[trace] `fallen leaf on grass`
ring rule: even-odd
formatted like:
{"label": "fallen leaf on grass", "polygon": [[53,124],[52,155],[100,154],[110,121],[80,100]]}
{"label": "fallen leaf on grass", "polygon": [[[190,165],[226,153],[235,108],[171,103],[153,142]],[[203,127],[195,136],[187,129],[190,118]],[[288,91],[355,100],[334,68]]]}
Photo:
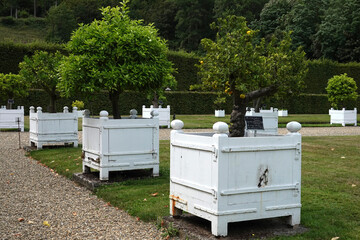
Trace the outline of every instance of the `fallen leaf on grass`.
{"label": "fallen leaf on grass", "polygon": [[352,184],[352,187],[356,187],[356,185],[354,184]]}
{"label": "fallen leaf on grass", "polygon": [[24,220],[24,218],[18,218],[18,222],[23,222]]}
{"label": "fallen leaf on grass", "polygon": [[140,221],[140,218],[138,217],[135,218],[137,219],[135,220]]}
{"label": "fallen leaf on grass", "polygon": [[166,208],[168,208],[168,205],[163,206]]}
{"label": "fallen leaf on grass", "polygon": [[147,199],[145,197],[143,201],[147,201]]}
{"label": "fallen leaf on grass", "polygon": [[33,224],[34,222],[30,220],[29,219],[28,224]]}
{"label": "fallen leaf on grass", "polygon": [[343,159],[347,158],[345,156],[341,156],[342,160]]}
{"label": "fallen leaf on grass", "polygon": [[336,148],[331,148],[331,151],[334,151],[335,149]]}
{"label": "fallen leaf on grass", "polygon": [[77,213],[75,212],[72,213],[73,216],[77,216]]}
{"label": "fallen leaf on grass", "polygon": [[155,197],[159,194],[157,192],[152,194],[150,195],[154,197]]}
{"label": "fallen leaf on grass", "polygon": [[340,238],[338,237],[334,237],[330,240],[338,240]]}
{"label": "fallen leaf on grass", "polygon": [[43,225],[50,227],[51,226],[48,221],[43,221]]}
{"label": "fallen leaf on grass", "polygon": [[70,170],[68,169],[64,170],[67,172]]}

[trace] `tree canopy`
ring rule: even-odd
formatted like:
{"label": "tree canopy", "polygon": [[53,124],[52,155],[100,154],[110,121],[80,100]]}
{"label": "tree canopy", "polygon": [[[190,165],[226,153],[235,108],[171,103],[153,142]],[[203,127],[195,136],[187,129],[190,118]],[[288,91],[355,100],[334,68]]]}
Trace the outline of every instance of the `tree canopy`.
{"label": "tree canopy", "polygon": [[16,97],[28,96],[29,83],[23,79],[20,75],[14,74],[11,73],[7,74],[0,73],[0,89],[1,97],[4,98],[13,99]]}
{"label": "tree canopy", "polygon": [[167,86],[171,86],[175,81],[172,75],[173,70],[171,62],[167,60],[166,54],[167,50],[166,41],[159,37],[156,29],[151,25],[143,25],[142,20],[131,20],[128,14],[127,0],[125,0],[120,7],[106,8],[102,8],[103,19],[99,20],[95,20],[91,23],[87,25],[82,24],[73,34],[67,46],[71,54],[64,59],[60,68],[61,80],[59,87],[63,94],[67,96],[81,92],[95,92],[101,90],[105,90],[109,92],[114,118],[120,118],[118,102],[120,94],[125,90],[136,90],[146,93],[163,91]]}
{"label": "tree canopy", "polygon": [[307,70],[305,58],[305,54],[301,48],[294,50],[291,49],[291,40],[289,32],[280,40],[273,36],[268,44],[263,38],[258,44],[255,40],[257,32],[248,27],[243,17],[229,16],[219,20],[217,24],[213,23],[212,28],[217,31],[216,40],[204,39],[201,42],[202,47],[206,50],[206,55],[201,61],[199,66],[200,70],[199,73],[204,85],[209,88],[210,87],[217,91],[224,92],[232,96],[234,106],[230,121],[232,125],[230,128],[231,136],[244,136],[244,129],[245,125],[244,118],[246,111],[247,104],[251,101],[276,94],[281,95],[286,95],[293,94],[299,91],[303,84],[303,79]]}
{"label": "tree canopy", "polygon": [[59,81],[59,75],[57,69],[63,57],[63,55],[59,52],[53,53],[49,53],[45,51],[36,51],[34,55],[30,57],[26,56],[24,57],[24,61],[19,64],[20,72],[19,70],[19,75],[26,81],[30,83],[32,87],[42,89],[50,96],[49,112],[56,112],[56,101],[59,97],[59,93],[57,90],[57,85]]}
{"label": "tree canopy", "polygon": [[326,88],[326,90],[328,94],[328,99],[332,107],[336,109],[349,108],[354,107],[355,103],[356,100],[358,96],[356,91],[357,87],[356,83],[353,78],[347,76],[346,72],[345,74],[340,75],[336,75],[329,79],[328,84]]}

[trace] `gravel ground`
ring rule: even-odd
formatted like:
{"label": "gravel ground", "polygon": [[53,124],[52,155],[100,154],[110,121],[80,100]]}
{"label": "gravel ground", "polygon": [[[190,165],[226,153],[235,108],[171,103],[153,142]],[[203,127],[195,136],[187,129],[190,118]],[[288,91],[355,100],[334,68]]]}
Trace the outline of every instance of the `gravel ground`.
{"label": "gravel ground", "polygon": [[[24,150],[18,149],[18,134],[13,132],[0,132],[0,235],[0,239],[161,239],[161,233],[153,224],[141,222],[130,216],[125,212],[108,205],[103,201],[84,188],[78,186],[73,182],[52,172],[47,168],[24,156]],[[28,145],[28,133],[22,133],[22,146]]]}
{"label": "gravel ground", "polygon": [[[65,178],[54,173],[49,169],[26,157],[24,150],[18,148],[18,132],[0,132],[0,235],[0,239],[161,239],[161,232],[156,229],[155,225],[138,221],[123,211],[108,205],[103,201],[84,188]],[[303,136],[325,136],[348,135],[360,135],[360,127],[334,127],[330,128],[304,128],[300,131]],[[169,139],[170,129],[160,129],[160,140]],[[21,134],[21,146],[28,145],[29,134],[25,132]],[[185,129],[184,132],[211,132],[211,129]],[[279,129],[279,134],[286,134],[287,129]],[[79,136],[81,143],[81,132]]]}

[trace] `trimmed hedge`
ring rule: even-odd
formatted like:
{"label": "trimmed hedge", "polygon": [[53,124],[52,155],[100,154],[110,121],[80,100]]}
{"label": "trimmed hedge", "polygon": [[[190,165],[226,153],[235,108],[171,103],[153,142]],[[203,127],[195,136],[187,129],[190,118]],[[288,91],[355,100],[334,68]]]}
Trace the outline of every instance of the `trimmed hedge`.
{"label": "trimmed hedge", "polygon": [[54,52],[58,50],[62,52],[65,52],[63,45],[54,44],[50,44],[42,42],[36,42],[28,44],[24,44],[8,42],[0,42],[0,72],[5,74],[10,73],[18,74],[19,70],[19,66],[18,68],[19,63],[23,61],[24,56],[26,55],[30,56],[34,54],[36,50],[41,50],[50,52]]}
{"label": "trimmed hedge", "polygon": [[[171,114],[214,114],[215,107],[213,103],[217,96],[217,94],[209,92],[172,92],[165,92],[166,100],[163,106],[170,105],[171,107]],[[305,94],[293,98],[285,104],[284,108],[288,110],[290,114],[327,114],[330,107],[326,94]],[[63,106],[71,107],[72,101],[77,100],[82,100],[85,104],[85,108],[89,109],[92,115],[98,115],[101,110],[107,110],[111,115],[112,113],[111,104],[107,93],[104,92],[92,94],[91,100],[85,100],[81,98],[75,99],[60,98],[57,102],[57,111],[62,111]],[[142,93],[129,91],[121,94],[119,102],[120,104],[120,113],[125,116],[129,115],[130,109],[136,109],[141,116],[142,109],[142,105],[146,105],[148,108],[151,104],[151,101],[145,98]],[[15,106],[25,106],[25,114],[28,114],[29,108],[31,106],[41,106],[45,112],[49,104],[49,98],[43,90],[31,90],[29,96],[15,99]],[[266,102],[266,108],[280,106],[280,104],[273,99]],[[226,113],[230,113],[232,109],[232,103],[229,97],[225,108]],[[360,110],[360,98],[357,101],[356,107]],[[6,104],[6,100],[2,98],[0,105]]]}
{"label": "trimmed hedge", "polygon": [[[309,62],[309,70],[307,75],[305,79],[306,88],[303,93],[322,94],[327,94],[325,89],[327,85],[329,79],[335,75],[339,75],[345,73],[350,77],[354,78],[358,86],[360,86],[360,64],[355,62],[349,63],[339,63],[329,60],[313,60]],[[358,89],[358,93],[360,93],[360,87]]]}

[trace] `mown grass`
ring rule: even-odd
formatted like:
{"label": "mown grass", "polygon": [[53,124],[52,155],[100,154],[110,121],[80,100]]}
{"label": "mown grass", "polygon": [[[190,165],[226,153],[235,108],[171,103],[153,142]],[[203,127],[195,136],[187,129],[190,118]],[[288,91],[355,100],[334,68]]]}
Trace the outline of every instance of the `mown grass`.
{"label": "mown grass", "polygon": [[5,26],[0,24],[0,41],[3,42],[27,43],[29,43],[39,41],[45,41],[44,29],[40,29],[29,26],[15,26],[11,27]]}
{"label": "mown grass", "polygon": [[[302,152],[302,207],[301,224],[310,229],[303,235],[279,237],[275,239],[330,239],[334,237],[340,237],[340,239],[359,239],[360,231],[360,136],[339,136],[335,137],[303,137]],[[160,177],[133,180],[129,180],[96,189],[96,195],[115,206],[125,210],[131,215],[136,216],[145,221],[155,221],[158,216],[169,216],[169,141],[160,141]],[[31,152],[32,158],[37,159],[57,172],[71,178],[73,172],[81,172],[80,148],[59,148]]]}

